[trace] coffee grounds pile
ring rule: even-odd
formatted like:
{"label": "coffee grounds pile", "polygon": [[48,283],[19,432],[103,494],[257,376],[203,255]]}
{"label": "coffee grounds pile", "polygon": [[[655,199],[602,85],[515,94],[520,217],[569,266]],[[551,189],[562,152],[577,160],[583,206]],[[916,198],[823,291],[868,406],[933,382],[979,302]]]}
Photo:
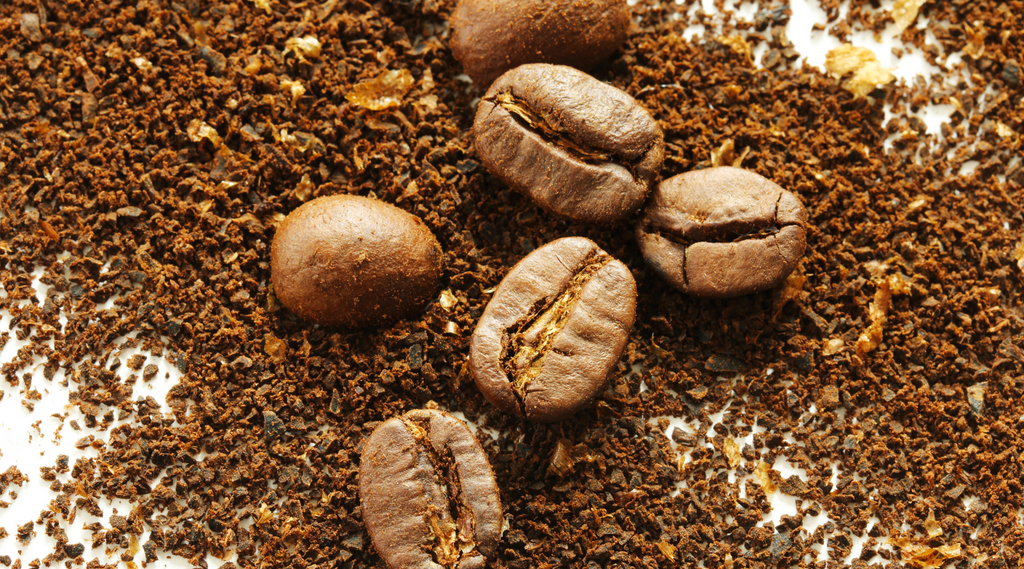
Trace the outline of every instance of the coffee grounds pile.
{"label": "coffee grounds pile", "polygon": [[[726,301],[698,301],[678,293],[645,267],[629,222],[609,227],[574,225],[548,215],[486,173],[475,159],[470,129],[480,88],[465,81],[446,44],[451,1],[172,1],[13,0],[0,6],[0,272],[12,335],[29,343],[2,371],[6,396],[21,396],[30,409],[40,390],[65,385],[88,426],[104,430],[97,458],[61,459],[42,475],[55,493],[49,508],[4,544],[36,531],[57,541],[42,563],[139,564],[172,553],[204,568],[207,553],[226,561],[223,567],[383,567],[362,527],[356,476],[361,444],[379,422],[432,402],[475,421],[501,491],[507,524],[494,567],[842,566],[853,541],[877,517],[854,568],[879,555],[909,567],[1018,567],[1024,547],[1022,480],[1024,396],[1021,242],[1024,114],[1019,62],[1024,61],[1024,4],[1019,0],[927,3],[922,11],[941,46],[924,46],[925,31],[912,27],[902,36],[935,57],[962,50],[959,68],[913,85],[888,84],[859,99],[815,68],[800,66],[783,30],[789,14],[780,1],[764,4],[752,24],[726,22],[724,38],[708,33],[703,44],[683,39],[689,5],[640,0],[627,44],[593,74],[637,97],[666,132],[665,177],[723,162],[754,170],[800,196],[809,210],[808,253],[784,289]],[[465,370],[469,336],[492,291],[515,262],[548,240],[573,235],[586,236],[629,266],[639,286],[638,318],[624,357],[599,400],[568,422],[530,425],[489,407]],[[277,222],[311,197],[338,193],[375,196],[425,219],[445,249],[445,293],[419,317],[385,328],[348,332],[309,326],[278,305],[269,284],[269,247]],[[152,361],[111,359],[125,345],[150,349],[185,374],[168,396],[172,417],[152,397],[135,399],[113,368],[126,364],[144,383],[157,373]],[[406,69],[413,80],[397,106],[374,112],[346,99],[357,83]],[[103,497],[130,499],[132,511],[88,526],[92,547],[66,542],[77,511],[98,512]],[[848,20],[838,21],[837,0],[824,0],[833,34],[886,26],[867,1],[854,0]],[[929,102],[957,107],[941,138],[929,135],[912,112]],[[765,524],[772,491],[798,498],[798,515]],[[680,417],[700,427],[665,438],[666,416]],[[806,471],[806,479],[781,477],[772,466],[783,460]],[[50,292],[40,305],[30,284],[38,267]],[[823,513],[833,521],[808,534],[802,518]],[[759,71],[745,48],[768,43]],[[50,385],[29,384],[37,361]],[[317,38],[320,51],[289,39]],[[753,446],[736,443],[753,431]]]}

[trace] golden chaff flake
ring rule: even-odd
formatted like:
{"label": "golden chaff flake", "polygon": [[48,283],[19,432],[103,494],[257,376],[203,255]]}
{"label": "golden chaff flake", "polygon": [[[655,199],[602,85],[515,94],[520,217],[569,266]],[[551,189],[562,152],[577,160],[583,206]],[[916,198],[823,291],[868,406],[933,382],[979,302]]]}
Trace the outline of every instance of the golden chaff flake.
{"label": "golden chaff flake", "polygon": [[265,352],[275,364],[283,361],[286,353],[287,347],[284,341],[269,333],[265,335]]}
{"label": "golden chaff flake", "polygon": [[935,518],[934,510],[930,510],[927,518],[924,523],[924,527],[928,534],[929,538],[935,538],[942,535],[943,531],[940,523]]}
{"label": "golden chaff flake", "polygon": [[410,72],[405,69],[388,71],[374,78],[363,81],[354,86],[351,92],[346,95],[346,99],[354,105],[376,111],[399,106],[402,98],[412,87],[414,80]]}
{"label": "golden chaff flake", "polygon": [[872,303],[869,307],[869,317],[871,323],[858,339],[856,345],[856,354],[862,358],[869,352],[874,350],[882,341],[884,326],[887,320],[887,315],[893,295],[901,295],[910,293],[910,283],[901,274],[897,273],[886,279],[880,280]]}
{"label": "golden chaff flake", "polygon": [[730,468],[734,469],[742,464],[742,455],[739,446],[732,437],[727,437],[724,442],[724,451],[723,453],[726,457]]}
{"label": "golden chaff flake", "polygon": [[924,569],[937,569],[945,566],[949,560],[960,557],[961,553],[960,544],[946,545],[935,547],[912,541],[906,538],[889,538],[886,542],[899,548],[902,561],[913,567]]}
{"label": "golden chaff flake", "polygon": [[291,94],[291,105],[294,106],[297,100],[306,93],[305,87],[298,81],[292,81],[288,79],[282,79],[280,83],[281,90]]}
{"label": "golden chaff flake", "polygon": [[771,477],[771,468],[763,461],[759,461],[754,471],[754,475],[764,491],[766,495],[772,494],[778,489]]}
{"label": "golden chaff flake", "polygon": [[452,293],[451,289],[445,289],[441,294],[439,300],[440,305],[444,310],[449,311],[458,303],[458,298]]}
{"label": "golden chaff flake", "polygon": [[209,140],[215,147],[220,147],[222,143],[220,136],[214,128],[205,122],[197,119],[189,123],[186,132],[189,138],[193,142],[198,143],[205,139]]}
{"label": "golden chaff flake", "polygon": [[297,131],[289,133],[287,129],[281,129],[276,138],[285,145],[303,153],[309,152],[315,155],[322,155],[325,151],[325,144],[317,137],[308,133]]}
{"label": "golden chaff flake", "polygon": [[296,185],[295,195],[298,199],[304,202],[308,200],[312,195],[312,193],[315,188],[308,174],[304,174],[297,186]]}
{"label": "golden chaff flake", "polygon": [[845,348],[845,342],[840,338],[832,338],[826,342],[822,350],[822,356],[830,356],[842,352]]}
{"label": "golden chaff flake", "polygon": [[855,99],[864,97],[878,85],[892,82],[895,78],[891,69],[883,66],[879,63],[874,52],[866,48],[849,45],[843,45],[827,52],[825,65],[826,69],[833,78],[840,79],[847,75],[852,75],[841,86],[855,95]]}
{"label": "golden chaff flake", "polygon": [[270,0],[251,0],[254,4],[257,9],[263,9],[267,14],[271,13]]}
{"label": "golden chaff flake", "polygon": [[719,42],[731,48],[736,53],[745,57],[748,63],[753,63],[753,58],[752,51],[750,46],[746,39],[741,36],[735,35],[737,36],[725,36],[717,38]]}
{"label": "golden chaff flake", "polygon": [[656,544],[658,548],[665,557],[670,561],[675,561],[676,557],[676,552],[677,548],[671,544],[664,540],[657,542]]}
{"label": "golden chaff flake", "polygon": [[1000,121],[996,121],[995,132],[1002,138],[1011,138],[1017,133],[1007,125]]}
{"label": "golden chaff flake", "polygon": [[917,16],[920,9],[928,0],[896,0],[892,10],[891,15],[896,25],[897,34],[901,34],[913,23]]}
{"label": "golden chaff flake", "polygon": [[292,38],[286,41],[286,52],[290,51],[296,54],[297,58],[303,62],[308,62],[307,58],[316,58],[320,56],[321,50],[321,44],[317,38],[312,36],[307,36]]}

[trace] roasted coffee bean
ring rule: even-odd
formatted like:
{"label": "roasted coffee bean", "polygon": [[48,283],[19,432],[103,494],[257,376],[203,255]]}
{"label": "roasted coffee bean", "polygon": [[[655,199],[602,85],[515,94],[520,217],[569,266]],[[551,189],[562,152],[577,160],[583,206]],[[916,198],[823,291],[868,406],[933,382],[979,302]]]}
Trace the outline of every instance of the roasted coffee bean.
{"label": "roasted coffee bean", "polygon": [[646,262],[677,289],[694,296],[709,298],[729,298],[769,289],[778,284],[792,272],[804,252],[807,215],[804,207],[796,196],[756,173],[736,168],[720,167],[684,173],[664,181],[657,187],[637,227],[637,237]]}
{"label": "roasted coffee bean", "polygon": [[271,249],[271,276],[276,296],[285,307],[302,318],[323,325],[351,328],[381,325],[416,313],[438,292],[442,270],[442,252],[438,242],[422,220],[390,204],[361,196],[335,195],[315,199],[299,207],[285,218],[278,227]]}
{"label": "roasted coffee bean", "polygon": [[635,318],[636,285],[627,267],[586,238],[572,237],[557,240],[537,249],[519,262],[500,283],[480,319],[471,339],[469,365],[476,383],[487,399],[501,410],[521,416],[535,422],[551,422],[565,419],[588,404],[605,386],[607,375],[620,359]]}
{"label": "roasted coffee bean", "polygon": [[452,32],[451,48],[456,59],[462,63],[467,74],[483,89],[506,71],[526,63],[553,63],[588,69],[607,58],[625,41],[632,13],[625,0],[460,0],[449,21]]}
{"label": "roasted coffee bean", "polygon": [[494,553],[502,533],[503,517],[497,486],[488,460],[479,443],[465,423],[446,413],[433,410],[416,410],[384,422],[375,429],[363,448],[359,470],[359,493],[364,523],[377,551],[391,569],[470,569],[486,567],[487,559]]}
{"label": "roasted coffee bean", "polygon": [[602,223],[617,221],[631,214],[641,206],[664,159],[664,142],[662,132],[650,115],[629,95],[571,67],[540,64],[520,66],[496,80],[479,105],[474,126],[476,152],[490,172],[549,211],[581,222]]}

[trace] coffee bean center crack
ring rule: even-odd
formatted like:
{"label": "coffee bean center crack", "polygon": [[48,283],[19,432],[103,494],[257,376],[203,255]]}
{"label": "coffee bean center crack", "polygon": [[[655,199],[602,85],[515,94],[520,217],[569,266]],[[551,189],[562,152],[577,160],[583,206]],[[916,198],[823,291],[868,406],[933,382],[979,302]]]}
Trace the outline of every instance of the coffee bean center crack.
{"label": "coffee bean center crack", "polygon": [[541,113],[534,110],[527,101],[508,91],[499,93],[490,101],[509,112],[511,116],[527,128],[541,136],[547,142],[566,151],[575,158],[583,162],[592,164],[613,163],[618,164],[629,170],[634,179],[639,179],[636,174],[636,168],[650,149],[648,148],[635,160],[627,160],[614,154],[576,141],[571,135],[553,124]]}
{"label": "coffee bean center crack", "polygon": [[602,268],[613,260],[608,254],[598,253],[584,261],[582,268],[573,276],[565,290],[547,304],[539,303],[513,334],[505,348],[502,361],[503,367],[512,380],[513,389],[519,399],[520,405],[524,405],[529,384],[541,373],[545,357],[552,351],[558,351],[553,348],[555,341],[568,322],[573,308],[586,284]]}
{"label": "coffee bean center crack", "polygon": [[476,547],[474,536],[475,523],[471,510],[462,508],[462,490],[455,463],[450,450],[446,447],[439,451],[432,444],[428,433],[429,420],[420,421],[403,419],[403,423],[418,444],[418,450],[428,457],[434,469],[436,488],[443,493],[447,510],[437,510],[433,505],[425,515],[429,527],[431,544],[429,546],[431,555],[435,562],[446,568],[451,569],[458,565],[463,556],[474,551]]}
{"label": "coffee bean center crack", "polygon": [[771,221],[760,227],[751,227],[744,231],[740,231],[714,224],[705,224],[705,220],[691,216],[692,220],[699,223],[699,229],[684,231],[653,225],[648,228],[648,232],[659,236],[683,248],[683,279],[689,284],[689,279],[685,268],[687,264],[687,253],[690,246],[700,243],[736,243],[749,240],[773,239],[781,257],[786,258],[775,237],[784,227],[798,225],[798,223],[779,223],[778,218],[779,203],[782,197],[781,192],[776,200],[774,212]]}
{"label": "coffee bean center crack", "polygon": [[714,228],[704,228],[710,230],[704,237],[696,238],[686,235],[682,235],[662,229],[653,232],[676,244],[686,247],[699,243],[736,243],[749,240],[764,239],[775,236],[785,225],[774,224],[766,227],[741,232],[724,230],[718,231]]}

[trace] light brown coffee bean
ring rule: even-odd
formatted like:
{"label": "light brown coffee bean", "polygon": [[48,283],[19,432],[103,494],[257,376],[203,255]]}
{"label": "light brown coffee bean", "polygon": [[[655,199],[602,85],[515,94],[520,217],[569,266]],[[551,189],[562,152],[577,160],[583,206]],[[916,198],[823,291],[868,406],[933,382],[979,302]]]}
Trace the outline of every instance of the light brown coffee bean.
{"label": "light brown coffee bean", "polygon": [[519,262],[500,283],[480,319],[471,339],[469,365],[478,386],[489,401],[501,410],[538,422],[550,422],[565,419],[588,404],[604,388],[608,374],[619,360],[635,319],[636,284],[627,267],[607,254],[591,241],[581,237],[569,237],[554,241],[536,250]]}
{"label": "light brown coffee bean", "polygon": [[496,481],[485,453],[465,423],[446,413],[433,410],[416,410],[384,422],[376,428],[364,445],[359,470],[359,491],[362,515],[367,530],[377,551],[391,569],[476,569],[486,567],[488,558],[493,556],[502,533],[503,517]]}
{"label": "light brown coffee bean", "polygon": [[709,298],[729,298],[769,289],[781,283],[795,268],[805,249],[806,210],[796,196],[756,173],[731,167],[721,167],[688,172],[663,181],[655,191],[637,227],[637,237],[646,262],[673,286],[690,295]]}
{"label": "light brown coffee bean", "polygon": [[625,41],[632,12],[625,0],[461,0],[452,14],[449,25],[452,31],[451,47],[455,58],[463,64],[466,72],[481,89],[485,89],[504,72],[526,63],[549,63],[567,65],[586,70],[607,58]]}
{"label": "light brown coffee bean", "polygon": [[300,206],[283,220],[277,229],[271,249],[271,276],[276,296],[285,307],[302,318],[322,325],[349,328],[383,325],[415,313],[437,294],[442,274],[443,255],[439,244],[422,220],[390,204],[360,196],[337,195],[318,198]]}
{"label": "light brown coffee bean", "polygon": [[618,221],[635,212],[643,203],[660,169],[664,156],[663,133],[648,112],[626,93],[570,67],[541,64],[532,64],[519,67],[505,74],[494,83],[479,104],[474,126],[476,152],[487,169],[515,190],[526,195],[543,208],[574,220],[597,224]]}

